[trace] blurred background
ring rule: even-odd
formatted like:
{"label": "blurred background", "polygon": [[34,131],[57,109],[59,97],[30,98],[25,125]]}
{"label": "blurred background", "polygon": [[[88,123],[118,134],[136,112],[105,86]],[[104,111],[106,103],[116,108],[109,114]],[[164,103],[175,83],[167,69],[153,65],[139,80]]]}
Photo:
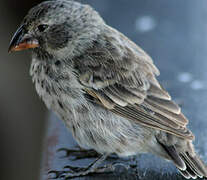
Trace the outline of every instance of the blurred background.
{"label": "blurred background", "polygon": [[[207,1],[203,0],[175,0],[171,1],[161,0],[141,0],[143,1],[132,0],[128,1],[124,0],[111,1],[113,0],[83,0],[81,1],[92,5],[104,18],[108,24],[118,29],[138,44],[151,55],[161,72],[160,79],[163,85],[171,94],[176,101],[183,106],[183,111],[192,122],[189,127],[201,138],[195,142],[200,152],[207,156],[204,137],[207,136],[206,123],[207,88],[206,81],[207,73],[206,69],[207,65],[207,23],[206,19],[207,15]],[[18,1],[6,0],[0,0],[0,20],[1,24],[0,33],[0,57],[1,61],[0,70],[0,119],[1,123],[0,128],[0,179],[17,180],[35,180],[39,179],[39,174],[44,138],[47,131],[48,112],[36,93],[29,74],[29,69],[31,60],[29,52],[25,52],[9,54],[7,52],[10,39],[29,9],[42,1],[34,0],[27,1],[25,0]]]}

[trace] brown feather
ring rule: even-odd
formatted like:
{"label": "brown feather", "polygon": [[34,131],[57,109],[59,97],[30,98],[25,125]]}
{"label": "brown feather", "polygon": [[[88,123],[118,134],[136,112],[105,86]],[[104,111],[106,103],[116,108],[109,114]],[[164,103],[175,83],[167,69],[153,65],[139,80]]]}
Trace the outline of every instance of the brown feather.
{"label": "brown feather", "polygon": [[184,161],[187,167],[186,171],[191,175],[191,176],[196,178],[197,176],[200,177],[207,177],[207,169],[205,165],[200,159],[197,155],[191,156],[193,155],[191,155],[187,152],[185,153],[180,153],[180,156]]}
{"label": "brown feather", "polygon": [[[106,36],[107,46],[96,45],[86,52],[87,53],[84,59],[78,57],[76,61],[78,67],[80,76],[79,81],[87,88],[89,92],[97,101],[100,104],[104,107],[117,114],[128,119],[133,122],[150,128],[157,129],[173,134],[180,137],[192,140],[194,137],[192,133],[186,128],[188,121],[180,111],[180,107],[172,101],[170,96],[159,84],[154,75],[159,75],[159,70],[156,68],[151,59],[144,51],[132,43],[132,48],[123,46],[123,54],[121,55],[114,45],[109,41],[107,41],[108,37]],[[134,51],[133,48],[137,50],[138,51]]]}
{"label": "brown feather", "polygon": [[106,88],[108,89],[104,89],[104,93],[113,101],[117,104],[121,106],[126,106],[128,103],[124,100],[121,98],[120,97],[116,92],[112,91],[110,90],[112,89]]}
{"label": "brown feather", "polygon": [[180,114],[181,110],[179,106],[172,101],[167,100],[158,98],[152,96],[148,96],[147,100],[148,98],[148,102],[149,101],[153,103],[157,106],[161,106],[160,107],[176,114]]}
{"label": "brown feather", "polygon": [[191,177],[191,175],[185,170],[186,171],[179,170],[179,171],[181,174],[182,175],[187,179],[190,179]]}
{"label": "brown feather", "polygon": [[143,102],[144,106],[145,106],[151,110],[160,114],[173,121],[174,121],[180,125],[183,126],[187,125],[188,121],[182,113],[178,114],[176,114],[161,107],[162,106],[157,106],[154,102],[149,100],[150,99],[145,99],[144,104]]}
{"label": "brown feather", "polygon": [[[192,133],[182,124],[184,123],[178,123],[179,121],[178,120],[174,121],[165,116],[165,114],[163,115],[159,113],[152,111],[151,113],[146,111],[144,108],[138,105],[135,106],[131,105],[124,106],[124,107],[117,104],[110,97],[105,94],[99,92],[99,91],[94,90],[89,94],[91,95],[95,98],[99,98],[98,99],[104,107],[115,113],[128,119],[133,121],[134,123],[138,123],[144,126],[165,131],[180,137],[192,140],[194,137]],[[182,119],[183,115],[181,114],[179,115],[173,114],[174,116],[179,117]],[[149,109],[152,110],[152,108]]]}
{"label": "brown feather", "polygon": [[109,86],[109,87],[104,89],[103,91],[107,94],[113,94],[115,95],[124,101],[130,104],[134,104],[136,103],[141,104],[143,102],[143,98],[142,98],[138,96],[137,96],[129,91],[125,88],[121,86]]}
{"label": "brown feather", "polygon": [[115,108],[109,110],[121,116],[125,117],[130,120],[131,120],[135,123],[141,124],[141,125],[152,128],[161,130],[175,135],[180,137],[192,140],[194,137],[190,131],[185,128],[179,129],[174,128],[176,127],[170,127],[169,124],[164,121],[159,120],[161,119],[156,118],[141,110],[135,109],[134,106],[132,110],[129,106],[123,107],[121,107],[115,106]]}
{"label": "brown feather", "polygon": [[167,100],[171,100],[171,98],[169,94],[165,91],[157,86],[153,84],[151,84],[150,88],[147,92],[147,93],[149,96],[153,96],[158,98]]}
{"label": "brown feather", "polygon": [[176,166],[178,168],[183,171],[186,170],[186,166],[185,163],[182,158],[181,158],[176,150],[177,149],[173,146],[167,146],[158,141],[163,148],[167,153],[168,155],[174,163]]}

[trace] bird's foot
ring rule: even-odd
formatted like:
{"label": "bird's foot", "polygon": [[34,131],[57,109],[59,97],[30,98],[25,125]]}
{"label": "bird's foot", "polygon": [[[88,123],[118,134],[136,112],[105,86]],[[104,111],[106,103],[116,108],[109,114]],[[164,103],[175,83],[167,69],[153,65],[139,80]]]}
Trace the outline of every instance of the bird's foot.
{"label": "bird's foot", "polygon": [[65,155],[61,157],[73,157],[72,161],[73,160],[76,160],[88,158],[96,158],[100,155],[97,152],[91,149],[89,150],[83,149],[79,147],[77,148],[79,149],[72,149],[62,148],[57,151],[59,152],[63,152]]}
{"label": "bird's foot", "polygon": [[66,170],[60,171],[50,171],[49,174],[54,174],[55,176],[51,178],[54,179],[62,178],[66,179],[76,177],[85,176],[91,173],[93,173],[98,169],[98,165],[106,159],[107,155],[102,155],[98,158],[87,167],[86,168],[80,167],[65,166],[64,169]]}
{"label": "bird's foot", "polygon": [[118,173],[123,172],[123,167],[126,171],[127,170],[130,168],[133,168],[129,165],[128,165],[121,163],[111,163],[113,164],[109,164],[99,167],[95,167],[90,165],[87,167],[86,168],[80,167],[65,166],[63,171],[51,171],[48,173],[56,175],[52,177],[52,179],[56,179],[61,178],[66,179],[78,177],[90,175],[95,174],[107,173],[120,172]]}

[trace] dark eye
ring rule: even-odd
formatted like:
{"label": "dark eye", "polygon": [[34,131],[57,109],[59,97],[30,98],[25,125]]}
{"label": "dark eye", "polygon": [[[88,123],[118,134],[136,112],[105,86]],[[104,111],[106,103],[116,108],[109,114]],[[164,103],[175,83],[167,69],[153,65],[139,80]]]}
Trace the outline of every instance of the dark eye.
{"label": "dark eye", "polygon": [[44,24],[42,24],[38,26],[38,29],[40,32],[44,32],[48,27],[48,25]]}

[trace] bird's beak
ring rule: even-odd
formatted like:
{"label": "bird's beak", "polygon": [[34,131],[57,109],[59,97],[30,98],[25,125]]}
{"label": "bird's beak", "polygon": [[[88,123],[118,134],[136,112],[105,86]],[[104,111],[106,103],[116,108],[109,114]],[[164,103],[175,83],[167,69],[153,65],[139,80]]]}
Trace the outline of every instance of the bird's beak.
{"label": "bird's beak", "polygon": [[15,33],[10,43],[9,47],[8,52],[19,51],[23,50],[28,49],[39,47],[39,43],[37,39],[33,38],[32,36],[27,33],[24,27],[24,25],[23,25],[19,27]]}

